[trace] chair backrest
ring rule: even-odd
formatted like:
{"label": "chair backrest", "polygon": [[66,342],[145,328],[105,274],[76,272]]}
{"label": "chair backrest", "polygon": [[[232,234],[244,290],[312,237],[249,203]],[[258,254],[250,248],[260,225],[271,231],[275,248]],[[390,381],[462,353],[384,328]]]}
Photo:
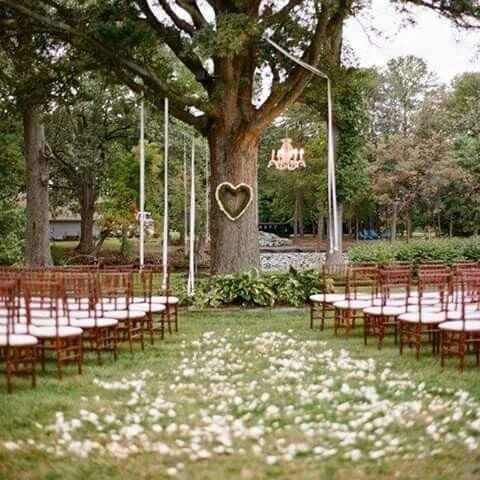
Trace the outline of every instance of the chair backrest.
{"label": "chair backrest", "polygon": [[462,274],[467,273],[475,273],[480,274],[480,266],[479,262],[474,261],[470,261],[468,262],[458,262],[453,266],[453,270],[455,277],[461,276]]}
{"label": "chair backrest", "polygon": [[441,312],[447,312],[451,288],[451,275],[449,271],[438,269],[440,270],[428,271],[420,274],[418,280],[418,307],[420,314],[420,319],[423,311],[423,301],[429,293],[431,294],[435,294],[437,299],[437,303],[440,307]]}
{"label": "chair backrest", "polygon": [[404,261],[406,262],[400,261],[397,261],[389,263],[385,263],[380,266],[383,270],[408,270],[412,271],[413,270],[412,265],[410,262]]}
{"label": "chair backrest", "polygon": [[433,273],[438,272],[445,272],[449,273],[451,270],[449,266],[443,263],[437,262],[425,262],[427,263],[423,263],[419,264],[418,269],[418,275]]}
{"label": "chair backrest", "polygon": [[98,300],[101,304],[109,303],[117,309],[127,309],[128,311],[133,295],[133,271],[117,272],[108,272],[100,271],[97,275],[96,288]]}
{"label": "chair backrest", "polygon": [[469,307],[476,309],[480,309],[480,272],[476,271],[467,271],[455,276],[452,282],[452,296],[451,300],[456,310],[460,310],[462,319],[465,319],[465,314]]}
{"label": "chair backrest", "polygon": [[408,304],[408,299],[410,295],[412,280],[412,271],[411,267],[407,268],[401,267],[395,269],[391,266],[388,268],[383,268],[379,270],[379,291],[383,305],[389,301],[393,294],[400,294],[400,300],[404,301],[406,307]]}
{"label": "chair backrest", "polygon": [[134,271],[137,267],[133,264],[127,264],[123,265],[106,265],[102,266],[101,271],[108,272],[119,272],[119,273],[123,272],[127,272]]}
{"label": "chair backrest", "polygon": [[4,329],[4,333],[6,338],[6,346],[8,347],[10,343],[10,336],[16,333],[16,325],[18,304],[16,300],[17,288],[17,282],[13,281],[0,281],[0,323]]}
{"label": "chair backrest", "polygon": [[70,318],[63,281],[59,280],[51,281],[34,279],[30,279],[23,277],[19,283],[20,289],[24,303],[24,310],[28,326],[33,326],[37,325],[44,326],[47,322],[49,326],[55,326],[58,335],[60,326],[69,325]]}
{"label": "chair backrest", "polygon": [[379,268],[376,266],[369,266],[359,267],[355,266],[348,269],[346,287],[346,298],[352,300],[356,299],[360,293],[369,295],[373,298],[378,292],[379,278]]}
{"label": "chair backrest", "polygon": [[150,264],[144,266],[142,270],[144,272],[149,272],[151,276],[151,294],[155,294],[155,292],[159,292],[161,296],[162,295],[168,296],[171,294],[170,273],[170,269],[167,263],[165,284],[164,285],[163,272],[163,265],[157,264]]}
{"label": "chair backrest", "polygon": [[96,318],[96,306],[97,302],[96,289],[96,275],[91,273],[79,272],[64,272],[63,279],[65,294],[69,310],[74,311],[87,312]]}

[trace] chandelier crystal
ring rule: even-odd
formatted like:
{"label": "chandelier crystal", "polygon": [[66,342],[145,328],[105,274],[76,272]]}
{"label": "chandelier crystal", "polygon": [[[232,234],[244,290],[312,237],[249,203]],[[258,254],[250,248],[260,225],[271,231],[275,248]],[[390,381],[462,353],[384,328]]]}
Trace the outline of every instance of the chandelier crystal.
{"label": "chandelier crystal", "polygon": [[292,171],[302,167],[306,167],[304,160],[304,149],[299,149],[292,147],[292,138],[284,138],[282,141],[282,147],[278,150],[273,150],[270,162],[268,163],[268,167],[274,167],[280,170],[288,170]]}

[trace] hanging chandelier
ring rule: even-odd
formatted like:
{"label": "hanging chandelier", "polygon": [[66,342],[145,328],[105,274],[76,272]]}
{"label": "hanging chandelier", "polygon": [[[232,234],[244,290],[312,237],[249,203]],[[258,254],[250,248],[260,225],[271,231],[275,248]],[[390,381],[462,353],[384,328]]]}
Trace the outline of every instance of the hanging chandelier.
{"label": "hanging chandelier", "polygon": [[304,160],[304,149],[299,149],[292,147],[292,138],[284,138],[282,141],[282,147],[278,150],[273,150],[270,162],[268,163],[268,167],[274,167],[280,170],[288,170],[292,171],[302,167],[306,167]]}

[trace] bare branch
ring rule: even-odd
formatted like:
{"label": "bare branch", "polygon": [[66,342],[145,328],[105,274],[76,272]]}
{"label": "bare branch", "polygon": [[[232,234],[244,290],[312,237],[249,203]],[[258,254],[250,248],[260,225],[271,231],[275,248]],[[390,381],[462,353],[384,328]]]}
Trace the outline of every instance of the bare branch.
{"label": "bare branch", "polygon": [[185,43],[178,31],[172,28],[169,28],[159,21],[150,6],[148,0],[137,0],[136,3],[145,15],[151,27],[160,34],[167,44],[177,57],[194,75],[197,81],[207,89],[207,92],[211,87],[212,79],[202,64],[198,57],[193,54],[188,54]]}
{"label": "bare branch", "polygon": [[480,6],[476,0],[472,0],[459,2],[453,2],[442,0],[396,0],[398,4],[403,5],[406,10],[409,4],[425,7],[438,13],[452,20],[454,23],[463,28],[480,29]]}
{"label": "bare branch", "polygon": [[158,0],[158,4],[162,7],[165,12],[170,18],[178,29],[182,30],[187,33],[193,36],[195,34],[195,30],[194,26],[180,18],[174,11],[169,4],[168,0]]}
{"label": "bare branch", "polygon": [[207,21],[204,17],[198,6],[194,0],[177,0],[177,2],[181,8],[188,12],[193,21],[195,26],[198,31],[208,25]]}

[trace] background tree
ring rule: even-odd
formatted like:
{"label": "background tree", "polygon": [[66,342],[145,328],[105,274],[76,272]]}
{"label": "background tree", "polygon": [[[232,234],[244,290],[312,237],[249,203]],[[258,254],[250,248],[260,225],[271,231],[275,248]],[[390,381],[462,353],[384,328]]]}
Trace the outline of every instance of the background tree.
{"label": "background tree", "polygon": [[49,176],[47,156],[45,154],[45,137],[43,117],[53,99],[59,101],[74,87],[79,65],[69,55],[70,50],[68,45],[40,31],[32,20],[27,17],[13,18],[7,9],[0,4],[0,88],[3,98],[9,100],[8,110],[20,112],[22,120],[25,166],[26,216],[25,243],[25,260],[28,265],[48,265],[52,263],[49,241]]}
{"label": "background tree", "polygon": [[75,98],[57,108],[48,116],[46,132],[49,158],[51,162],[52,176],[52,193],[58,192],[61,196],[59,200],[64,204],[76,204],[75,211],[79,211],[81,220],[80,242],[77,249],[80,254],[90,254],[95,248],[93,234],[95,205],[109,179],[107,172],[116,170],[111,168],[116,152],[122,147],[114,144],[123,142],[128,150],[136,139],[132,136],[135,117],[134,102],[124,89],[111,87],[105,80],[85,76],[77,88]]}

